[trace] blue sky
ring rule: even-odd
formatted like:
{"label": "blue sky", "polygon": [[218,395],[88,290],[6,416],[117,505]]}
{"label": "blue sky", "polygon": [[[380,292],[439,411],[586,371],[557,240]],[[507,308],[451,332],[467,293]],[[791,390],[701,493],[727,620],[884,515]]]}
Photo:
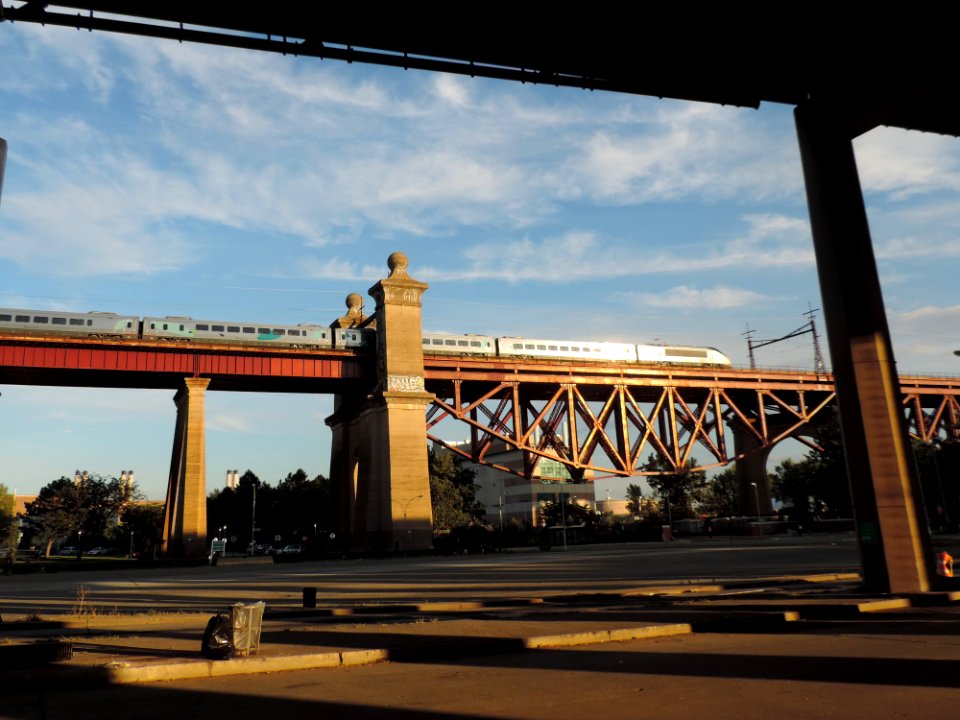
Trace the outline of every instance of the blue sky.
{"label": "blue sky", "polygon": [[[411,275],[428,283],[423,327],[436,331],[645,342],[660,340],[717,346],[739,364],[746,364],[745,325],[770,338],[800,327],[809,303],[820,304],[791,108],[772,105],[753,110],[516,84],[19,24],[0,23],[0,135],[10,143],[0,220],[0,306],[297,323],[328,322],[341,313],[346,293],[365,290],[386,272],[385,257],[396,249],[409,254]],[[960,143],[952,138],[881,128],[857,140],[856,148],[900,371],[960,374],[960,304],[956,290]],[[175,416],[170,392],[3,387],[0,402],[0,481],[25,494],[76,468],[113,475],[132,467],[148,496],[163,496]],[[301,466],[311,474],[329,471],[328,397],[208,394],[208,487],[221,486],[226,468],[251,469],[272,483]],[[809,339],[757,351],[761,366],[812,367]]]}

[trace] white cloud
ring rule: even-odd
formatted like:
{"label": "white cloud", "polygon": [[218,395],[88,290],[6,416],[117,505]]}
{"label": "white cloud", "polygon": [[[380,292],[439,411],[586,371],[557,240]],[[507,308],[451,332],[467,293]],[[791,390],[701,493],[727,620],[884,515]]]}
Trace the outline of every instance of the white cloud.
{"label": "white cloud", "polygon": [[442,101],[456,108],[466,108],[470,103],[470,93],[465,80],[453,75],[443,73],[435,76],[434,83],[434,91],[437,97]]}
{"label": "white cloud", "polygon": [[262,429],[248,419],[237,415],[212,414],[205,420],[205,426],[208,431],[232,433],[252,433],[261,431]]}
{"label": "white cloud", "polygon": [[894,344],[894,350],[900,372],[932,372],[940,374],[944,372],[960,373],[960,359],[952,354],[956,350],[960,350],[960,305],[942,307],[926,306],[911,310],[887,312]]}
{"label": "white cloud", "polygon": [[856,139],[855,148],[861,182],[865,190],[888,193],[892,198],[902,200],[918,194],[938,190],[960,190],[960,142],[955,138],[885,127],[880,127]]}
{"label": "white cloud", "polygon": [[[682,251],[639,252],[625,239],[602,239],[595,232],[571,231],[559,236],[537,241],[527,237],[510,243],[499,240],[470,248],[464,252],[465,269],[426,268],[419,273],[423,279],[457,281],[495,278],[510,282],[533,281],[556,283],[579,279],[615,278],[663,273],[696,272],[733,267],[773,268],[782,267],[810,267],[814,261],[807,223],[803,220],[781,215],[746,215],[743,219],[747,225],[746,232],[740,237],[716,244],[715,249],[705,244],[685,246]],[[655,237],[636,240],[637,247],[669,246]]]}
{"label": "white cloud", "polygon": [[876,244],[875,254],[878,259],[889,260],[929,257],[944,258],[960,256],[960,240],[948,242],[929,237],[905,237],[901,238],[893,238]]}
{"label": "white cloud", "polygon": [[623,293],[623,297],[629,302],[645,307],[656,308],[686,310],[715,309],[728,309],[745,306],[774,299],[772,297],[741,288],[734,288],[718,285],[711,288],[699,289],[682,285],[671,288],[660,293],[636,292]]}
{"label": "white cloud", "polygon": [[617,203],[631,203],[674,199],[695,195],[711,198],[731,198],[744,195],[754,198],[771,198],[795,195],[802,191],[802,178],[796,144],[783,133],[766,131],[752,112],[699,104],[667,104],[659,105],[656,119],[639,126],[604,129],[596,132],[584,144],[580,153],[567,163],[569,173],[564,189],[567,195]]}

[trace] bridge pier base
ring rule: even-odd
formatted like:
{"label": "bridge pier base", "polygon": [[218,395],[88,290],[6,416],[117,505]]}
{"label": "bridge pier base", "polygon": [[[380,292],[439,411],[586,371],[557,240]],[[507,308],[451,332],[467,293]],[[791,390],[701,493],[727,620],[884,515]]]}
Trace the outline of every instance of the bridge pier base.
{"label": "bridge pier base", "polygon": [[333,432],[330,475],[337,499],[340,531],[356,548],[380,551],[406,551],[432,548],[432,512],[426,439],[426,408],[434,396],[424,391],[421,315],[421,297],[428,286],[408,277],[406,256],[395,252],[389,259],[390,276],[374,285],[368,293],[376,300],[377,362],[375,388],[359,390],[355,394],[338,396],[334,415],[326,420]]}
{"label": "bridge pier base", "polygon": [[184,387],[177,392],[174,398],[177,409],[177,417],[165,510],[162,551],[166,557],[200,557],[206,555],[207,524],[206,507],[204,406],[206,390],[210,382],[209,378],[190,377],[184,379]]}
{"label": "bridge pier base", "polygon": [[734,442],[736,454],[750,453],[735,461],[735,469],[737,485],[737,503],[739,513],[744,516],[768,516],[773,514],[773,510],[769,478],[766,471],[766,466],[772,446],[760,449],[762,442],[749,433],[734,428]]}
{"label": "bridge pier base", "polygon": [[811,103],[796,109],[795,116],[809,208],[814,245],[839,406],[843,438],[866,587],[879,592],[924,592],[930,588],[929,540],[920,519],[922,506],[901,403],[898,378],[851,138],[837,114]]}

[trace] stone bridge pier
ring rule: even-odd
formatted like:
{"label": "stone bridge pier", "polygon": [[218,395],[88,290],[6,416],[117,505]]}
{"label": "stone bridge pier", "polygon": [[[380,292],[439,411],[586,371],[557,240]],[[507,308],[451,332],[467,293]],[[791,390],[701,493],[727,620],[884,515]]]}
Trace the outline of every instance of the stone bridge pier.
{"label": "stone bridge pier", "polygon": [[428,549],[432,546],[432,515],[426,439],[426,408],[434,396],[424,391],[424,370],[422,344],[421,299],[428,286],[408,276],[406,255],[396,252],[388,260],[390,275],[368,290],[377,305],[372,320],[353,313],[356,326],[376,327],[376,367],[373,385],[336,397],[334,414],[326,421],[332,431],[330,478],[338,506],[339,536],[349,539],[354,548],[376,551],[402,551]]}

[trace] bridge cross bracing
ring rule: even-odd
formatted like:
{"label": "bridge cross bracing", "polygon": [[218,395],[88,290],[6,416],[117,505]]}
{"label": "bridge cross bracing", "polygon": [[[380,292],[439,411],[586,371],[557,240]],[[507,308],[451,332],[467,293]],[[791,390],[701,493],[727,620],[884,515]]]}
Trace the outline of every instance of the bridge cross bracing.
{"label": "bridge cross bracing", "polygon": [[[426,356],[426,387],[436,396],[427,413],[427,437],[465,459],[530,478],[540,457],[564,463],[574,479],[583,479],[585,471],[626,477],[716,468],[768,449],[788,436],[818,450],[808,435],[836,398],[832,375],[789,371],[628,368],[622,365],[563,365],[499,360],[495,363]],[[902,402],[911,437],[924,443],[955,438],[960,428],[960,379],[903,377],[901,382]],[[505,447],[522,450],[526,459],[522,467],[497,463],[495,452]],[[660,458],[666,470],[644,471],[641,467],[651,454]],[[468,442],[456,442],[444,438],[465,437],[469,430]]]}

